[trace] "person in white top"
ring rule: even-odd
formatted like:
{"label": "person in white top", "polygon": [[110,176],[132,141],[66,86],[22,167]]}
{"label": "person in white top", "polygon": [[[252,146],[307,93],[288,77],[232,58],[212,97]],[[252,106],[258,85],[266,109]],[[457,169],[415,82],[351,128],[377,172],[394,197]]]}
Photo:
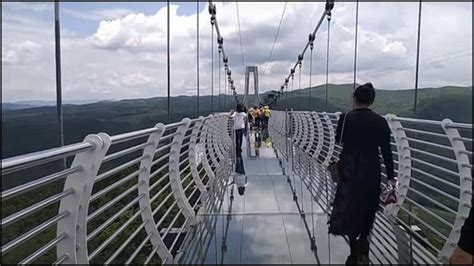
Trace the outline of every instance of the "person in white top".
{"label": "person in white top", "polygon": [[247,115],[244,111],[243,105],[241,104],[237,104],[236,110],[231,112],[229,116],[233,118],[234,122],[235,137],[236,151],[237,155],[241,154],[242,150],[241,145],[242,147],[243,136],[244,134],[247,121]]}

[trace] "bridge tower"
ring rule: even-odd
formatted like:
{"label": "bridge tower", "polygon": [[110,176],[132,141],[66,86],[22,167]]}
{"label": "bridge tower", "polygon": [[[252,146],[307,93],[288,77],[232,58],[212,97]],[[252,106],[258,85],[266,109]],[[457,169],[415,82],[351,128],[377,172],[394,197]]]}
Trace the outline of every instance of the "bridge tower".
{"label": "bridge tower", "polygon": [[249,85],[250,73],[254,73],[254,103],[253,105],[257,106],[261,103],[259,102],[258,77],[258,70],[257,66],[247,66],[246,68],[245,79],[244,98],[243,103],[246,104],[247,98],[249,91]]}

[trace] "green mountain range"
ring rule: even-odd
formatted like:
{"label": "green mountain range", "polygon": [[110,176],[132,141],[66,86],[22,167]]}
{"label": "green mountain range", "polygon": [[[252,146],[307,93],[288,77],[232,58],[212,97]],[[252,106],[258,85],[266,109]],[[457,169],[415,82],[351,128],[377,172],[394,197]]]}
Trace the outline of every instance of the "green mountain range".
{"label": "green mountain range", "polygon": [[[163,97],[114,101],[107,101],[81,105],[64,105],[64,135],[66,144],[82,141],[86,134],[104,132],[113,135],[154,126],[158,122],[167,123],[167,99]],[[438,120],[449,118],[457,122],[472,123],[472,87],[451,87],[420,89],[418,95],[418,107],[417,114],[413,115],[413,90],[377,90],[374,110],[381,114],[391,113],[401,116],[407,116]],[[39,107],[17,110],[2,110],[2,158],[23,154],[58,146],[57,136],[56,113],[55,107]],[[325,98],[325,85],[318,86],[284,94],[272,108],[282,110],[286,109],[326,111],[331,112],[349,110],[352,106],[351,94],[352,90],[352,84],[343,84],[339,85],[329,84],[328,89],[328,104],[326,109]],[[200,96],[200,113],[197,112],[197,96],[178,96],[171,98],[171,110],[170,121],[174,122],[186,117],[194,117],[211,113],[211,96]],[[226,111],[234,108],[233,96],[213,96],[213,112]],[[253,96],[249,96],[249,102],[253,103]]]}
{"label": "green mountain range", "polygon": [[[449,118],[457,122],[472,123],[472,86],[466,87],[447,86],[436,88],[424,88],[418,90],[417,111],[415,116],[413,111],[414,99],[414,90],[376,90],[376,98],[373,106],[373,110],[381,114],[391,113],[400,116],[439,120]],[[304,89],[286,93],[276,105],[277,108],[288,109],[292,107],[295,110],[310,110],[334,112],[335,111],[346,111],[351,109],[353,102],[352,100],[353,84],[343,84],[339,85],[329,84],[328,89],[328,103],[327,110],[325,104],[326,90],[324,85]]]}

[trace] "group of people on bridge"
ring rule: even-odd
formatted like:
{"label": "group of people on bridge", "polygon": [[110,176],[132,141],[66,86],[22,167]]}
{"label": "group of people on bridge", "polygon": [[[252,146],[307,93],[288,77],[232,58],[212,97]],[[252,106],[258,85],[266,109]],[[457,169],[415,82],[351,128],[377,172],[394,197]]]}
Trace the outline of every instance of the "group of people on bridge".
{"label": "group of people on bridge", "polygon": [[243,137],[246,133],[248,128],[255,130],[264,129],[268,127],[269,120],[271,116],[271,111],[269,106],[253,106],[248,109],[245,105],[241,104],[237,104],[236,109],[231,111],[231,113],[227,116],[233,118],[234,129],[235,135],[235,146],[237,158],[241,156],[242,148]]}

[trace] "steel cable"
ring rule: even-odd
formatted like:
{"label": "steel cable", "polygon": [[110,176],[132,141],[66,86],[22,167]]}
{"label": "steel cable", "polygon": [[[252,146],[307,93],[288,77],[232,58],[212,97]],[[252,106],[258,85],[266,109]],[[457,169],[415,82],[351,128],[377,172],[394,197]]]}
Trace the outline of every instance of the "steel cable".
{"label": "steel cable", "polygon": [[309,86],[308,103],[308,111],[311,111],[311,102],[312,80],[312,67],[313,49],[313,45],[311,45],[310,48],[310,59],[309,76]]}
{"label": "steel cable", "polygon": [[302,61],[300,61],[299,66],[299,73],[298,90],[298,109],[299,111],[303,110],[301,108],[301,82],[302,66]]}
{"label": "steel cable", "polygon": [[[286,11],[287,5],[287,1],[286,1],[284,6],[283,9],[280,19],[276,34],[271,48],[270,53],[265,64],[272,61],[272,57],[275,45],[278,38],[278,37],[282,23]],[[263,70],[261,76],[260,74],[260,78],[264,78],[263,77],[266,73],[267,68],[263,66]]]}
{"label": "steel cable", "polygon": [[168,122],[169,124],[171,122],[171,118],[170,116],[171,112],[170,107],[171,109],[170,100],[170,82],[171,84],[170,77],[170,11],[169,0],[167,2],[167,106],[168,112],[167,116]]}
{"label": "steel cable", "polygon": [[292,75],[291,78],[291,101],[293,107],[294,105],[294,97],[295,99],[294,94],[294,75]]}
{"label": "steel cable", "polygon": [[214,94],[213,96],[214,88],[214,67],[213,69],[214,61],[214,27],[211,22],[211,112],[209,113],[212,113],[214,109],[213,108],[213,102]]}
{"label": "steel cable", "polygon": [[241,32],[240,19],[239,8],[237,0],[236,2],[236,10],[238,23],[239,37],[241,53],[241,58],[243,67],[243,71],[245,74],[245,58],[243,49],[242,40]]}
{"label": "steel cable", "polygon": [[420,0],[419,3],[418,21],[417,40],[416,64],[415,71],[415,82],[414,101],[413,112],[416,117],[417,97],[418,92],[419,72],[419,62],[420,50],[421,30],[421,25],[422,5],[422,1]]}
{"label": "steel cable", "polygon": [[357,61],[358,43],[358,29],[359,11],[359,1],[356,1],[355,28],[355,37],[354,41],[355,45],[354,52],[353,79],[353,89],[354,91],[356,87],[356,83],[357,65]]}
{"label": "steel cable", "polygon": [[197,115],[199,118],[200,112],[200,85],[199,81],[200,77],[199,76],[200,72],[199,61],[199,13],[200,3],[198,0],[196,3],[196,11],[197,15],[196,26],[196,33],[197,39],[196,43],[197,45],[196,49],[197,53],[196,58],[196,71],[197,75],[196,80],[197,78]]}
{"label": "steel cable", "polygon": [[330,24],[331,18],[332,17],[328,16],[327,23],[328,27],[327,36],[327,47],[326,54],[327,52],[326,59],[326,77],[325,96],[325,110],[328,111],[327,109],[328,107],[328,88],[329,82],[328,84],[329,68],[329,63],[330,49],[329,51],[330,45]]}
{"label": "steel cable", "polygon": [[218,54],[219,58],[218,77],[218,112],[222,111],[221,110],[221,50],[219,47]]}
{"label": "steel cable", "polygon": [[[61,62],[61,46],[60,27],[60,23],[59,2],[55,0],[54,5],[55,27],[55,66],[56,88],[56,113],[57,121],[58,143],[60,147],[64,146],[64,121],[62,101],[62,95]],[[60,166],[60,170],[66,169],[66,158],[58,161]]]}

